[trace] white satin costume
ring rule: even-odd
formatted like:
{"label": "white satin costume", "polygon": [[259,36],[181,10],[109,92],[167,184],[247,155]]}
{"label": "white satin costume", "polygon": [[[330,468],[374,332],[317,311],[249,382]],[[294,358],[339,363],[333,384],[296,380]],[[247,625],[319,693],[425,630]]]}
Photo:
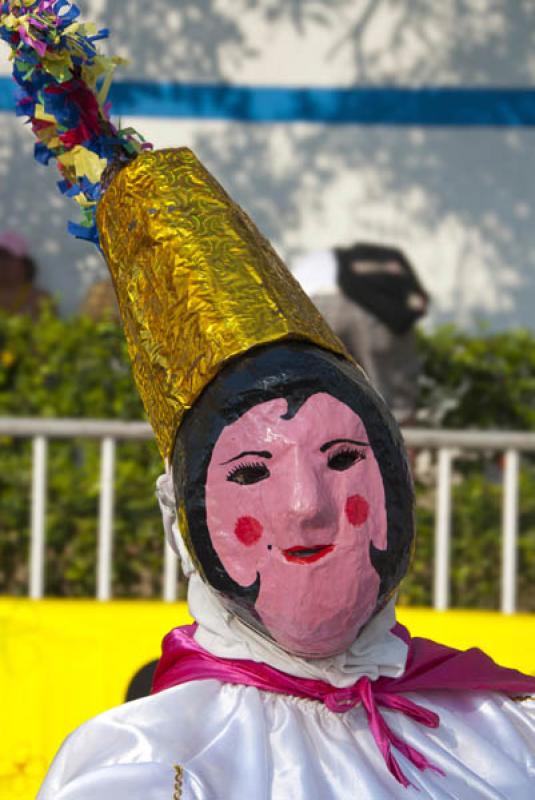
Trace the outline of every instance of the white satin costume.
{"label": "white satin costume", "polygon": [[[54,761],[37,800],[258,800],[458,800],[535,800],[535,699],[518,702],[497,693],[450,692],[438,691],[405,695],[441,717],[438,729],[429,729],[395,711],[381,710],[389,727],[445,773],[441,775],[429,769],[422,772],[396,751],[396,758],[412,785],[405,789],[388,770],[372,736],[362,705],[340,714],[331,711],[322,703],[206,679],[183,684],[112,709],[83,725],[67,739]],[[258,660],[293,675],[324,680],[341,687],[353,684],[360,677],[397,676],[403,673],[408,647],[390,632],[395,620],[393,602],[371,621],[347,653],[330,659],[310,660],[289,656],[228,614],[210,588],[193,572],[188,595],[191,612],[199,624],[195,639],[206,649],[219,656]]]}

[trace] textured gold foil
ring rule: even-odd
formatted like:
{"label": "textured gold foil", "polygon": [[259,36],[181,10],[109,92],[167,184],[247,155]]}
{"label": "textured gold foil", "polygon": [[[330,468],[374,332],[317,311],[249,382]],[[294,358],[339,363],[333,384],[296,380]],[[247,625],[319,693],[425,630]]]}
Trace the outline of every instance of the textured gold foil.
{"label": "textured gold foil", "polygon": [[143,153],[116,175],[99,204],[97,216],[101,245],[114,281],[131,358],[135,380],[163,457],[169,459],[181,418],[226,362],[256,346],[286,339],[305,340],[350,358],[343,346],[255,225],[187,148]]}

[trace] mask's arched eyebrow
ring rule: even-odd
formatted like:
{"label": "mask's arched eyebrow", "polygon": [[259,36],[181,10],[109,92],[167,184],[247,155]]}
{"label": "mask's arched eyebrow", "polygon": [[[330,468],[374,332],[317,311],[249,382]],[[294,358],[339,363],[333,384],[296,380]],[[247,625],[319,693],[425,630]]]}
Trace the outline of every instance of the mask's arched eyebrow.
{"label": "mask's arched eyebrow", "polygon": [[250,450],[252,451],[244,451],[226,461],[221,463],[220,465],[225,465],[241,458],[248,455],[255,455],[263,458],[268,459],[272,458],[272,454],[268,451],[256,451]]}
{"label": "mask's arched eyebrow", "polygon": [[361,441],[354,440],[349,438],[337,438],[329,441],[325,443],[320,447],[320,451],[324,452],[333,446],[340,443],[350,443],[359,446],[369,446],[369,442]]}

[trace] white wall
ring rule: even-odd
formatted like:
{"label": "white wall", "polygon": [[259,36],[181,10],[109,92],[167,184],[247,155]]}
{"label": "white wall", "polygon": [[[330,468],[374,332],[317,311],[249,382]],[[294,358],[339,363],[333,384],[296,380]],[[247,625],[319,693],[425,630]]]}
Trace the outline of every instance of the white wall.
{"label": "white wall", "polygon": [[[496,328],[517,323],[535,327],[535,236],[533,217],[535,194],[535,130],[531,128],[453,128],[294,124],[260,124],[139,118],[128,120],[158,146],[189,144],[290,260],[303,251],[363,239],[403,246],[435,298],[432,322],[454,320],[466,326],[483,316]],[[88,0],[79,3],[86,14],[111,28],[113,49],[131,58],[131,68],[122,75],[133,78],[286,86],[531,86],[535,78],[535,57],[530,41],[535,21],[534,0],[440,0],[225,0],[152,0],[151,4],[137,0]],[[42,283],[62,294],[62,310],[73,311],[83,288],[103,267],[88,245],[70,240],[64,232],[67,218],[76,218],[76,210],[55,191],[55,171],[33,164],[31,135],[16,119],[0,114],[0,227],[21,227],[28,233],[42,266]]]}

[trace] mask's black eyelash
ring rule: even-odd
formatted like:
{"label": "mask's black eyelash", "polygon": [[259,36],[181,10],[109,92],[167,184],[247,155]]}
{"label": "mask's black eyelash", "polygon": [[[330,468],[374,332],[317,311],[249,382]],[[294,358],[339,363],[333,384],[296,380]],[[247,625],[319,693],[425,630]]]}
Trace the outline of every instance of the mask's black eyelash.
{"label": "mask's black eyelash", "polygon": [[353,448],[346,446],[332,454],[332,457],[342,455],[349,455],[358,457],[360,459],[366,458],[366,454],[364,450],[357,448]]}
{"label": "mask's black eyelash", "polygon": [[250,462],[246,463],[242,462],[238,462],[237,464],[232,467],[229,471],[226,476],[226,480],[231,480],[232,476],[233,476],[241,470],[248,468],[261,468],[265,466],[262,462]]}
{"label": "mask's black eyelash", "polygon": [[[327,462],[332,469],[343,470],[347,469],[354,464],[366,458],[366,454],[364,450],[359,448],[354,448],[349,446],[345,446],[330,455]],[[348,460],[344,465],[344,456]]]}

